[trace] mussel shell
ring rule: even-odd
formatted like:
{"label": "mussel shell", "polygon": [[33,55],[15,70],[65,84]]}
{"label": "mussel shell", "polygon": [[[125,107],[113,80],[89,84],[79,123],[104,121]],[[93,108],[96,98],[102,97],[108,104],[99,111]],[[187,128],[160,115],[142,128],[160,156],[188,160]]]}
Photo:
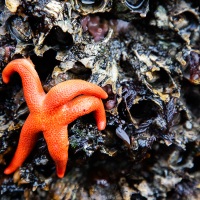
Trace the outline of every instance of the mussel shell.
{"label": "mussel shell", "polygon": [[113,13],[116,18],[120,18],[120,19],[128,21],[132,21],[133,19],[137,19],[146,16],[149,10],[149,0],[126,0],[122,1],[113,1],[113,7],[111,12],[113,12]]}
{"label": "mussel shell", "polygon": [[110,0],[74,0],[74,8],[82,14],[84,15],[92,13],[103,12],[109,11],[111,9],[112,1]]}
{"label": "mussel shell", "polygon": [[149,0],[125,0],[125,4],[131,11],[131,12],[135,13],[139,13],[141,17],[145,17],[147,13],[149,10]]}
{"label": "mussel shell", "polygon": [[23,18],[19,16],[15,15],[14,15],[9,18],[8,19],[6,23],[7,29],[9,32],[12,38],[18,42],[28,42],[32,37],[32,31],[28,22],[25,22]]}
{"label": "mussel shell", "polygon": [[103,2],[102,0],[80,0],[81,4],[85,6],[98,6],[104,3]]}
{"label": "mussel shell", "polygon": [[199,24],[200,18],[197,9],[192,8],[192,7],[190,4],[183,1],[182,2],[181,0],[180,5],[174,7],[170,12],[170,18],[169,18],[172,23],[174,27],[175,31],[177,31],[181,38],[187,42],[187,44],[193,44],[197,41],[199,40],[199,35],[200,37],[199,30]]}
{"label": "mussel shell", "polygon": [[126,6],[131,10],[136,11],[140,9],[145,6],[146,6],[147,3],[148,5],[149,0],[126,0],[125,3]]}

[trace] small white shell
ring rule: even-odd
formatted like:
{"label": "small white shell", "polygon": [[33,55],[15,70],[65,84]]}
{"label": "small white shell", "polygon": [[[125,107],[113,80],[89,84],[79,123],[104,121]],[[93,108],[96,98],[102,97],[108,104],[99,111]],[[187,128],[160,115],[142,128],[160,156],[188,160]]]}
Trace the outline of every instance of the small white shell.
{"label": "small white shell", "polygon": [[19,0],[5,0],[6,7],[7,7],[10,12],[16,12],[18,7],[21,3],[21,1]]}

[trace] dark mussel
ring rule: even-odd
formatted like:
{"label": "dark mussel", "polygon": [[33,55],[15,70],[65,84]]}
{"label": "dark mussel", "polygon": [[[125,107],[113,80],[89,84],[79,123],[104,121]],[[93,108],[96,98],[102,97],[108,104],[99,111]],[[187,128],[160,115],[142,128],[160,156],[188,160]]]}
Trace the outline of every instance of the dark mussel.
{"label": "dark mussel", "polygon": [[110,0],[75,0],[74,3],[75,6],[74,6],[76,10],[77,10],[83,14],[85,15],[87,14],[101,12],[109,11],[111,9],[112,1]]}
{"label": "dark mussel", "polygon": [[137,19],[142,17],[146,17],[147,14],[149,10],[149,0],[125,0],[121,1],[113,1],[113,7],[112,12],[114,13],[115,17],[122,19],[122,20],[131,21],[134,19]]}
{"label": "dark mussel", "polygon": [[130,9],[134,11],[137,11],[139,8],[139,11],[142,7],[146,7],[148,5],[149,1],[150,0],[126,0],[125,3],[126,6]]}
{"label": "dark mussel", "polygon": [[13,16],[9,17],[6,23],[7,29],[9,32],[12,38],[18,42],[27,42],[31,40],[32,38],[32,31],[28,22],[26,21],[21,17],[16,15],[11,15]]}
{"label": "dark mussel", "polygon": [[102,0],[80,0],[80,2],[81,4],[87,6],[85,5],[96,6],[100,5],[104,2]]}

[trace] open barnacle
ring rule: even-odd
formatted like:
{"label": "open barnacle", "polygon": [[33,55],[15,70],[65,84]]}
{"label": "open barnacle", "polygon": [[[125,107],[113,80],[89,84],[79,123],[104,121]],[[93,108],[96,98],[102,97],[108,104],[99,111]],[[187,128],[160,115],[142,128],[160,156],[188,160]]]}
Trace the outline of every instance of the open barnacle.
{"label": "open barnacle", "polygon": [[74,4],[74,9],[81,13],[81,14],[85,15],[93,13],[101,12],[105,12],[110,10],[111,9],[112,1],[110,0],[73,0],[72,3],[73,6]]}
{"label": "open barnacle", "polygon": [[165,67],[154,67],[145,73],[145,78],[144,82],[147,86],[153,93],[157,95],[164,101],[168,102],[169,100],[170,95],[176,96],[179,97],[180,93],[179,95],[178,87],[176,83],[170,73],[172,72],[168,71]]}
{"label": "open barnacle", "polygon": [[56,50],[57,49],[66,49],[70,48],[73,43],[73,39],[70,33],[66,32],[65,32],[58,26],[54,26],[50,31],[48,35],[46,37],[43,44],[48,46],[51,47]]}
{"label": "open barnacle", "polygon": [[[41,18],[45,26],[37,36],[34,41],[35,45],[35,49],[34,50],[36,54],[42,56],[44,52],[48,51],[49,49],[60,50],[66,50],[70,48],[73,44],[80,40],[81,40],[81,34],[82,30],[81,26],[78,22],[76,15],[72,15],[72,7],[70,3],[66,3],[56,2],[56,5],[54,0],[50,1],[45,7],[46,16]],[[37,17],[36,13],[33,14]]]}
{"label": "open barnacle", "polygon": [[134,50],[134,52],[139,61],[144,64],[142,67],[143,68],[140,73],[142,73],[140,75],[142,78],[143,83],[145,84],[150,91],[159,96],[162,101],[168,102],[170,98],[170,94],[171,95],[175,97],[179,97],[180,93],[178,89],[178,85],[175,80],[172,76],[170,69],[169,62],[168,64],[166,60],[160,58],[160,61],[157,56],[151,53],[148,57],[144,54],[139,54],[137,50]]}
{"label": "open barnacle", "polygon": [[191,4],[188,4],[183,1],[181,1],[180,4],[179,4],[172,9],[170,13],[170,21],[172,22],[173,26],[173,27],[178,33],[181,37],[183,40],[187,42],[187,44],[191,44],[198,40],[200,36],[199,31],[199,14],[197,9],[193,8],[192,8]]}

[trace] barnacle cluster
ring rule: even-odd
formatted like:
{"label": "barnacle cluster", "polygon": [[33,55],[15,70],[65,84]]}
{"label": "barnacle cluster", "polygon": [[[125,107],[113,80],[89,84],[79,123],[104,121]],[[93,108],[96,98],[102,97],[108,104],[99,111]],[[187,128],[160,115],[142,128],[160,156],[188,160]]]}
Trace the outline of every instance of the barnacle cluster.
{"label": "barnacle cluster", "polygon": [[16,148],[21,128],[29,112],[23,94],[19,77],[14,75],[11,85],[4,85],[0,77],[0,194],[3,199],[34,199],[38,198],[55,199],[187,199],[200,199],[200,116],[199,112],[200,104],[200,2],[192,0],[83,0],[6,0],[0,2],[0,71],[2,72],[7,63],[16,58],[29,57],[35,65],[46,92],[60,82],[72,79],[83,79],[101,86],[110,95],[104,102],[107,115],[107,128],[101,132],[96,129],[95,123],[90,115],[80,118],[69,126],[69,136],[70,142],[68,172],[63,179],[58,180],[54,173],[54,165],[48,153],[45,141],[41,137],[34,150],[21,168],[12,176],[4,176],[3,171],[11,159]]}

